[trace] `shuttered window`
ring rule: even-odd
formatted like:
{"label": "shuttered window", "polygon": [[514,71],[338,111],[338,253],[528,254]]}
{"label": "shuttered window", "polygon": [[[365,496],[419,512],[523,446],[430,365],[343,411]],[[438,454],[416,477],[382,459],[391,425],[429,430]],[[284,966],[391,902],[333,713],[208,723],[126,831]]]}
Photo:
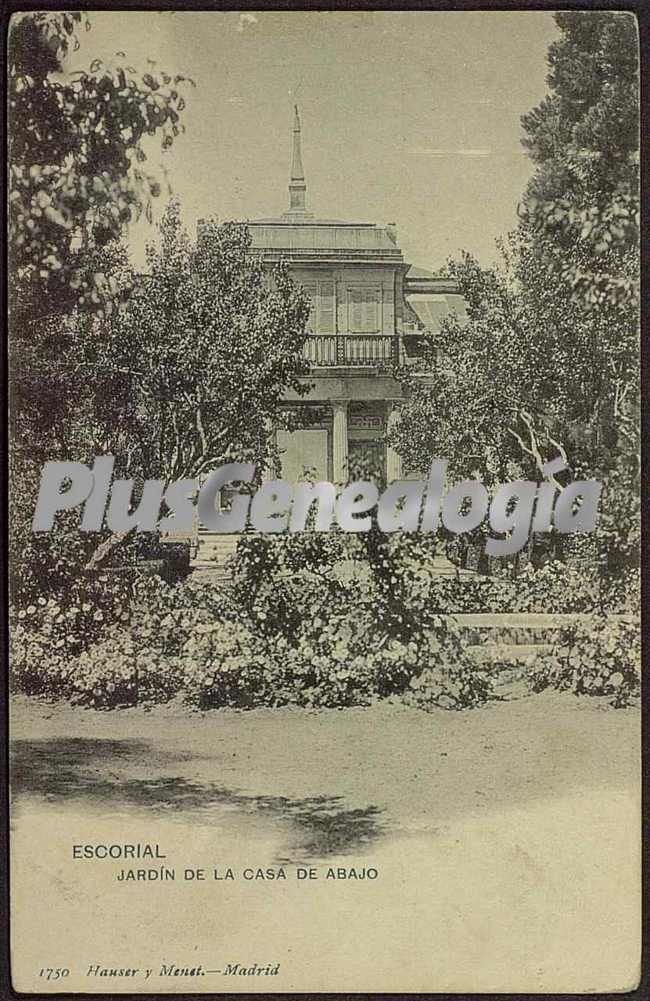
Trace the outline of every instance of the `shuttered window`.
{"label": "shuttered window", "polygon": [[319,284],[319,306],[318,329],[320,333],[326,334],[335,332],[334,304],[334,282],[324,282]]}
{"label": "shuttered window", "polygon": [[318,314],[318,288],[316,283],[303,284],[304,290],[309,297],[310,301],[310,312],[307,324],[307,329],[311,332],[317,332]]}
{"label": "shuttered window", "polygon": [[311,301],[310,315],[308,322],[308,329],[313,333],[331,334],[335,333],[335,295],[333,282],[320,282],[316,283],[307,283],[303,286]]}
{"label": "shuttered window", "polygon": [[378,288],[369,288],[359,287],[348,289],[348,321],[350,331],[356,333],[376,333],[380,331],[380,292]]}

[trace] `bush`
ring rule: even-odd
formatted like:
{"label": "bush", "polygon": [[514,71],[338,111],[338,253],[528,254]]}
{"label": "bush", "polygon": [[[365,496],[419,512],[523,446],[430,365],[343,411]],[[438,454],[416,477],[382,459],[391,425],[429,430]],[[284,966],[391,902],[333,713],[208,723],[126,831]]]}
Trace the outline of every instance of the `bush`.
{"label": "bush", "polygon": [[323,533],[307,533],[301,536],[253,536],[240,540],[234,562],[232,598],[235,606],[258,632],[267,637],[284,637],[292,646],[297,643],[302,630],[310,620],[324,620],[330,613],[346,611],[358,599],[358,591],[350,585],[340,581],[331,575],[331,570],[345,552],[339,536],[329,537]]}
{"label": "bush", "polygon": [[181,690],[183,679],[182,665],[179,659],[163,654],[152,646],[140,650],[128,631],[120,630],[104,638],[82,653],[67,672],[66,679],[72,702],[99,708],[111,708],[149,702],[164,702]]}
{"label": "bush", "polygon": [[422,638],[418,651],[420,670],[409,679],[409,701],[421,708],[428,709],[434,706],[441,708],[454,709],[475,708],[485,703],[493,694],[493,673],[490,669],[476,663],[466,649],[466,641],[456,627],[441,619],[436,629],[429,630]]}
{"label": "bush", "polygon": [[[372,576],[364,590],[336,578],[331,572],[337,561],[351,551],[346,540],[309,533],[302,537],[249,537],[240,542],[232,590],[191,579],[182,586],[171,586],[155,576],[131,582],[131,574],[102,573],[12,613],[12,669],[15,689],[32,694],[70,697],[76,702],[104,708],[147,701],[164,701],[178,694],[197,707],[294,705],[312,707],[364,705],[392,694],[420,707],[470,708],[491,698],[494,671],[475,662],[466,651],[467,638],[446,615],[466,611],[581,611],[592,606],[594,592],[582,576],[555,562],[522,574],[516,581],[478,577],[463,580],[435,577],[430,566],[436,539],[391,536],[372,531],[362,542],[353,541],[368,558]],[[628,673],[613,667],[605,677],[598,665],[602,658],[591,640],[572,683],[562,650],[537,677],[538,686],[590,685],[596,691],[595,669],[603,691],[624,697],[629,686]],[[567,639],[576,658],[588,635],[577,633]],[[627,581],[615,601],[632,600],[633,581]]]}
{"label": "bush", "polygon": [[50,618],[40,629],[30,623],[24,623],[15,619],[10,623],[10,683],[12,692],[54,698],[68,696],[70,688],[68,676],[73,661],[65,647],[66,639],[61,636],[53,647],[51,643],[53,624]]}
{"label": "bush", "polygon": [[9,577],[11,602],[20,607],[25,607],[36,602],[40,598],[59,594],[70,588],[78,587],[83,571],[94,550],[101,540],[99,533],[80,533],[79,528],[79,511],[61,512],[51,531],[46,533],[30,533],[20,554],[15,554],[11,560]]}
{"label": "bush", "polygon": [[537,569],[527,566],[515,579],[480,576],[460,578],[436,576],[429,563],[410,556],[401,562],[391,563],[389,569],[390,594],[400,593],[400,603],[412,615],[422,615],[425,619],[431,615],[473,613],[570,613],[602,611],[623,612],[638,607],[639,574],[630,572],[624,577],[600,582],[573,568],[557,561],[550,562]]}
{"label": "bush", "polygon": [[639,622],[605,617],[595,617],[586,622],[578,624],[565,630],[561,643],[550,657],[541,659],[536,668],[533,678],[533,691],[539,691],[549,688],[571,692],[576,695],[609,696],[614,707],[629,705],[640,693],[640,668],[641,660]]}
{"label": "bush", "polygon": [[12,606],[10,610],[10,663],[13,690],[35,695],[55,696],[65,694],[69,689],[69,676],[75,659],[100,640],[108,628],[117,624],[126,629],[130,620],[130,583],[118,574],[100,573],[75,581],[55,595],[39,596],[34,602],[22,607]]}
{"label": "bush", "polygon": [[[425,707],[432,705],[463,707],[481,704],[490,692],[489,679],[465,653],[457,629],[431,610],[427,588],[431,582],[429,561],[436,544],[434,536],[422,538],[406,535],[385,536],[375,530],[360,540],[312,533],[295,537],[254,537],[241,541],[237,553],[234,596],[256,634],[265,637],[276,701],[309,706],[345,706],[365,704],[390,694],[409,693],[410,702]],[[371,579],[364,591],[335,579],[330,572],[338,560],[349,556],[353,548],[370,561]]]}
{"label": "bush", "polygon": [[[338,601],[329,601],[327,595],[322,595],[313,618],[304,617],[298,632],[290,637],[286,654],[288,670],[283,680],[285,695],[291,703],[308,706],[346,706],[368,704],[378,691],[377,668],[369,652],[373,645],[370,635],[373,625],[373,619],[362,601],[343,600],[339,591]],[[283,637],[277,637],[274,644],[278,657],[283,654]]]}
{"label": "bush", "polygon": [[606,606],[609,611],[629,615],[640,615],[641,603],[641,578],[640,569],[635,568],[618,575],[610,577],[607,582],[607,601]]}
{"label": "bush", "polygon": [[[71,656],[64,650],[61,657],[34,657],[33,643],[45,630],[23,636],[24,652],[17,687],[32,694],[64,695],[81,704],[103,709],[149,701],[164,701],[178,694],[199,708],[293,705],[308,707],[337,707],[367,704],[390,694],[404,694],[412,704],[427,708],[434,705],[457,708],[478,705],[489,696],[488,678],[466,655],[463,642],[453,624],[439,618],[428,621],[426,628],[412,629],[406,637],[393,635],[381,621],[382,609],[373,598],[337,581],[318,580],[304,570],[292,576],[266,583],[250,593],[247,607],[209,585],[171,587],[157,578],[139,582],[127,623],[108,627],[90,645]],[[40,665],[33,678],[25,666],[36,663]]]}
{"label": "bush", "polygon": [[227,622],[203,624],[186,637],[182,652],[183,666],[183,685],[187,700],[201,708],[227,706],[251,708],[257,705],[276,705],[275,679],[278,672],[277,667],[266,645],[242,623]]}
{"label": "bush", "polygon": [[[10,566],[10,591],[12,603],[20,607],[35,603],[40,597],[57,596],[70,589],[76,589],[89,575],[85,568],[100,545],[110,537],[108,532],[79,532],[79,511],[59,512],[52,530],[46,533],[32,533],[20,554],[13,557]],[[120,569],[122,575],[130,572],[131,582],[136,580],[140,568],[148,561],[161,561],[161,573],[170,581],[181,580],[189,571],[189,543],[174,543],[162,542],[159,533],[148,532],[142,533],[132,532],[106,556],[95,576],[108,570]]]}

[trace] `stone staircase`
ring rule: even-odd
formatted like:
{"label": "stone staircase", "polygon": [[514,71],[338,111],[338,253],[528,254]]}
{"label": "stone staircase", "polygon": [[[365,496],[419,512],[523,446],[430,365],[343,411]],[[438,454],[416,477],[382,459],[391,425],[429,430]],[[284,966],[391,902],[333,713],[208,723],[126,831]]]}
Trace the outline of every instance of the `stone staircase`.
{"label": "stone staircase", "polygon": [[445,555],[442,554],[434,556],[431,565],[432,573],[437,577],[449,577],[461,579],[469,579],[477,576],[476,571],[459,567],[453,564]]}
{"label": "stone staircase", "polygon": [[556,644],[564,628],[586,617],[584,615],[571,613],[561,614],[533,613],[467,613],[447,616],[464,630],[469,641],[468,652],[481,664],[514,664],[524,665],[540,655],[548,654]]}
{"label": "stone staircase", "polygon": [[240,536],[236,534],[222,534],[199,529],[196,553],[190,564],[192,571],[199,573],[202,577],[209,575],[211,579],[216,579],[226,581],[230,578],[229,562],[235,553]]}
{"label": "stone staircase", "polygon": [[[197,537],[196,553],[190,563],[191,569],[204,575],[210,574],[211,578],[227,581],[230,577],[229,564],[235,553],[240,536],[236,534],[222,534],[199,529]],[[457,577],[461,579],[470,578],[476,576],[474,571],[458,568],[444,554],[434,557],[432,565],[435,575],[442,577]],[[344,569],[342,576],[347,576]],[[355,569],[358,574],[358,564]]]}

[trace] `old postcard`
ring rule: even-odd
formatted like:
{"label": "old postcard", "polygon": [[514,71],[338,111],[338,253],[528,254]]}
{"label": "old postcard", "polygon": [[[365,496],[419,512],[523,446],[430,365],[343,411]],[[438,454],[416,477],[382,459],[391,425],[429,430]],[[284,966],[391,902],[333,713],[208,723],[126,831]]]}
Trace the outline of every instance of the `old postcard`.
{"label": "old postcard", "polygon": [[639,43],[635,14],[615,11],[98,11],[20,10],[8,17],[9,158],[11,975],[14,991],[36,994],[443,992],[583,993],[632,991],[640,977]]}

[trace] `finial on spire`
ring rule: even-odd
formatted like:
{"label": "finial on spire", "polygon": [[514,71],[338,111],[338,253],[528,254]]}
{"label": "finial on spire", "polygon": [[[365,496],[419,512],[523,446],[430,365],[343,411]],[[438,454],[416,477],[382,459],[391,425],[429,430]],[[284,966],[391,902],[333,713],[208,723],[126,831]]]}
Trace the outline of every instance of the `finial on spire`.
{"label": "finial on spire", "polygon": [[306,188],[301,153],[301,127],[297,103],[294,107],[293,142],[291,173],[289,188],[290,202],[289,212],[306,213]]}

